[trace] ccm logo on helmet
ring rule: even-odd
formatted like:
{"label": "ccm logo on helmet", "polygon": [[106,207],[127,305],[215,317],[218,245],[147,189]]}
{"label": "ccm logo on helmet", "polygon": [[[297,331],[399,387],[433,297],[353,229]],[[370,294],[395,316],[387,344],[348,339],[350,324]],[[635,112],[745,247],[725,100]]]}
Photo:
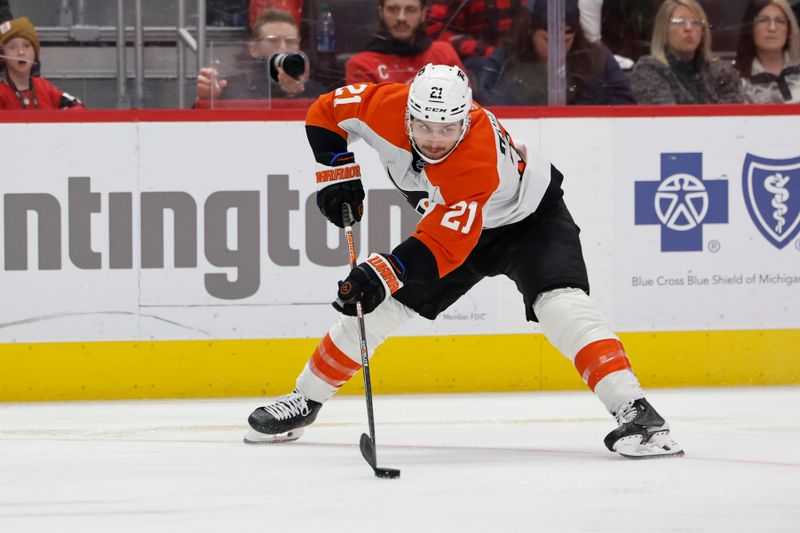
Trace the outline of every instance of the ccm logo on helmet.
{"label": "ccm logo on helmet", "polygon": [[347,180],[361,177],[360,165],[353,165],[329,170],[325,170],[316,172],[316,179],[317,183]]}
{"label": "ccm logo on helmet", "polygon": [[445,112],[449,111],[445,108],[427,107],[424,107],[425,111],[436,112]]}

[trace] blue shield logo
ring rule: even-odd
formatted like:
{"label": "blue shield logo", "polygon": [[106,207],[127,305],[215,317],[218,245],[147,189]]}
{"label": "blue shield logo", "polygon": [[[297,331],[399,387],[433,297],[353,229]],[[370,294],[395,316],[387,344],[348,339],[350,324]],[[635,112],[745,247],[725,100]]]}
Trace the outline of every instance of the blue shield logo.
{"label": "blue shield logo", "polygon": [[800,157],[791,159],[777,160],[747,154],[743,166],[743,190],[746,207],[756,226],[765,238],[777,248],[782,249],[800,232]]}

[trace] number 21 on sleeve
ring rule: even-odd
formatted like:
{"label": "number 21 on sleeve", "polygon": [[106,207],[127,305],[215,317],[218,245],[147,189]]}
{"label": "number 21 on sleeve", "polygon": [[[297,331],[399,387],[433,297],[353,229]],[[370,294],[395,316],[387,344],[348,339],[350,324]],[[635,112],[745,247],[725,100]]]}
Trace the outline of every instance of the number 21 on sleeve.
{"label": "number 21 on sleeve", "polygon": [[[347,85],[347,86],[338,88],[334,93],[336,97],[333,101],[334,107],[341,104],[357,103],[361,101],[361,96],[358,96],[367,88],[367,84],[360,84],[358,85]],[[351,96],[344,97],[342,96],[346,93]]]}
{"label": "number 21 on sleeve", "polygon": [[[460,231],[465,234],[469,233],[475,218],[477,209],[477,202],[471,202],[461,201],[451,206],[442,218],[441,225],[455,231]],[[466,212],[466,221],[462,220]]]}

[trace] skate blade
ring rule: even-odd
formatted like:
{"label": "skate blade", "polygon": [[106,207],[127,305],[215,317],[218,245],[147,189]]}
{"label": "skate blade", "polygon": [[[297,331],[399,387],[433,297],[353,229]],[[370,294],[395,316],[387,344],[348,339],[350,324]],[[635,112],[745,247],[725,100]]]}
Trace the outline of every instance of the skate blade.
{"label": "skate blade", "polygon": [[641,435],[634,435],[620,439],[614,446],[615,451],[625,458],[632,459],[641,459],[682,457],[684,453],[683,449],[669,437],[669,432],[666,431],[653,434],[647,442],[643,443]]}
{"label": "skate blade", "polygon": [[261,433],[251,428],[248,431],[242,441],[247,444],[276,444],[290,442],[297,440],[304,434],[305,428],[299,428],[283,433],[274,435]]}

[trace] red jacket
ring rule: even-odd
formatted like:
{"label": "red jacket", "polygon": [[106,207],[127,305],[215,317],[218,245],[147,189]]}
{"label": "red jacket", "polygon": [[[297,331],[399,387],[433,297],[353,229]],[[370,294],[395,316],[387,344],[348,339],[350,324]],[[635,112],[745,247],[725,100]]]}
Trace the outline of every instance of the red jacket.
{"label": "red jacket", "polygon": [[380,35],[367,45],[367,51],[361,52],[353,56],[346,64],[345,78],[347,84],[362,82],[368,82],[379,83],[388,81],[402,83],[407,83],[411,81],[419,69],[429,63],[438,64],[455,65],[463,70],[464,68],[457,54],[450,44],[442,41],[433,42],[428,39],[424,39],[416,54],[411,55],[405,50],[395,49],[397,42]]}
{"label": "red jacket", "polygon": [[524,13],[528,0],[473,0],[466,2],[459,0],[433,0],[428,2],[429,10],[426,20],[426,33],[431,38],[450,42],[462,59],[478,56],[489,57],[495,48],[503,38],[511,33],[513,20],[519,14]]}
{"label": "red jacket", "polygon": [[19,97],[15,90],[4,81],[0,81],[0,109],[7,110],[28,110],[79,109],[84,109],[83,104],[76,98],[62,91],[45,79],[40,77],[31,77],[33,91],[20,91]]}

